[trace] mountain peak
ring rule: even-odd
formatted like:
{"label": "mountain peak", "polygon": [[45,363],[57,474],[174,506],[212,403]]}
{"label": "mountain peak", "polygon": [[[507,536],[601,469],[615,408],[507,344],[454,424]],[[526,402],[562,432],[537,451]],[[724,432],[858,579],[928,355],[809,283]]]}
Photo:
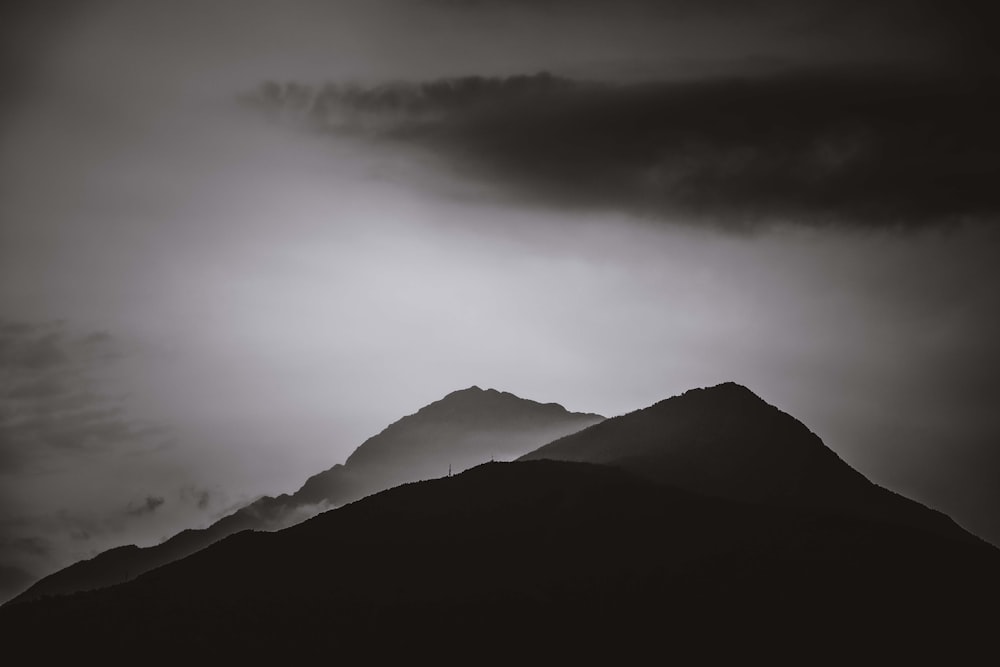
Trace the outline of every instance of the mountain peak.
{"label": "mountain peak", "polygon": [[[604,419],[599,415],[572,413],[557,403],[541,403],[491,388],[483,389],[475,385],[454,391],[399,420],[365,442],[347,459],[346,466],[382,465],[389,458],[394,464],[416,470],[424,468],[430,452],[435,452],[433,468],[440,469],[442,455],[446,471],[449,462],[459,469],[487,460],[494,454],[502,458],[512,458],[532,449],[527,442],[536,446],[580,429]],[[454,444],[454,449],[445,457],[444,452],[451,449],[445,442]],[[416,441],[425,443],[416,447]]]}
{"label": "mountain peak", "polygon": [[711,387],[705,388],[708,390],[713,390],[736,391],[750,394],[756,396],[756,394],[746,386],[730,380]]}
{"label": "mountain peak", "polygon": [[678,395],[661,400],[645,410],[677,410],[681,405],[686,406],[686,410],[694,409],[699,411],[726,412],[734,410],[761,412],[779,411],[746,386],[732,381],[728,381],[715,385],[706,387],[690,389]]}
{"label": "mountain peak", "polygon": [[297,492],[276,497],[265,496],[203,530],[186,531],[152,548],[110,551],[49,576],[21,595],[21,601],[47,594],[66,593],[108,586],[193,553],[228,535],[248,529],[268,531],[297,522],[311,514],[408,482],[444,476],[451,470],[458,472],[490,460],[510,460],[549,442],[603,420],[599,415],[568,412],[559,404],[534,402],[507,392],[473,386],[453,392],[390,425],[358,447],[345,461],[310,477]]}
{"label": "mountain peak", "polygon": [[727,381],[716,385],[702,388],[697,388],[686,391],[681,395],[692,395],[719,396],[730,396],[734,397],[739,396],[763,400],[754,392],[746,386],[733,381]]}
{"label": "mountain peak", "polygon": [[[520,398],[508,392],[499,391],[493,388],[483,388],[477,385],[473,385],[467,388],[456,390],[448,393],[435,403],[439,403],[444,401],[460,399],[467,399],[471,400],[476,399],[490,398],[498,396],[503,396]],[[528,399],[518,399],[522,401]]]}
{"label": "mountain peak", "polygon": [[849,487],[853,490],[869,486],[869,482],[845,463],[802,423],[762,399],[747,387],[731,381],[705,388],[693,389],[658,402],[651,406],[610,420],[545,446],[524,458],[548,458],[619,464],[677,486],[699,493],[752,501],[779,502],[822,496],[827,487],[832,485],[834,495]]}
{"label": "mountain peak", "polygon": [[[519,413],[526,411],[543,411],[570,415],[574,414],[558,403],[545,403],[523,398],[510,392],[489,388],[484,389],[475,384],[467,388],[453,391],[440,399],[423,407],[416,414],[420,415],[441,410],[449,410],[459,407],[463,409],[480,408],[490,411],[503,410],[512,410]],[[603,419],[600,415],[587,413],[587,416]]]}
{"label": "mountain peak", "polygon": [[876,486],[852,468],[801,422],[760,398],[748,388],[732,381],[706,388],[693,389],[640,410],[604,421],[551,443],[521,458],[525,460],[544,458],[615,465],[658,481],[703,495],[770,504],[822,508],[920,528],[958,539],[969,539],[968,534],[943,515]]}

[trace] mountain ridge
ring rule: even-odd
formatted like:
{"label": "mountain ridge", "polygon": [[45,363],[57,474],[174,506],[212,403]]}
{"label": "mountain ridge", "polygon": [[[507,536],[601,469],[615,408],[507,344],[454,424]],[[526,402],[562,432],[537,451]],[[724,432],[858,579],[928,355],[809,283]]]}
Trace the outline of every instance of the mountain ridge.
{"label": "mountain ridge", "polygon": [[272,530],[287,527],[315,513],[409,481],[446,475],[451,467],[456,472],[494,458],[512,458],[564,434],[603,419],[599,414],[570,412],[557,403],[540,403],[505,392],[473,386],[447,395],[399,419],[364,441],[346,460],[308,478],[296,492],[274,496],[264,496],[202,529],[186,529],[157,545],[143,548],[131,545],[114,548],[46,576],[7,603],[17,603],[46,595],[64,594],[116,584],[196,552],[233,533],[249,529]]}
{"label": "mountain ridge", "polygon": [[[796,508],[768,506],[700,496],[607,465],[542,460],[483,464],[458,475],[396,486],[275,533],[241,531],[204,550],[118,586],[0,608],[0,627],[10,631],[12,648],[31,643],[39,656],[75,649],[84,641],[127,656],[156,645],[160,651],[223,657],[255,657],[272,649],[279,656],[359,655],[370,658],[445,655],[458,649],[509,651],[524,658],[540,648],[565,657],[594,657],[593,651],[664,650],[677,657],[769,655],[801,661],[805,651],[872,657],[871,648],[896,656],[925,654],[929,647],[950,649],[952,656],[990,644],[991,624],[980,608],[1000,591],[1000,552],[982,545],[944,538],[908,527]],[[32,643],[55,633],[62,641]]]}
{"label": "mountain ridge", "polygon": [[858,513],[882,520],[898,521],[945,535],[980,540],[944,514],[875,484],[848,464],[802,422],[763,400],[747,387],[732,381],[709,387],[693,389],[623,415],[617,416],[556,440],[520,457],[520,461],[543,458],[617,465],[655,480],[704,495],[768,504],[803,504],[825,509]]}
{"label": "mountain ridge", "polygon": [[[549,459],[616,466],[647,479],[702,496],[779,507],[796,507],[922,530],[939,537],[970,542],[983,541],[960,527],[948,516],[877,485],[852,468],[804,424],[733,381],[711,387],[694,389],[609,420],[589,413],[570,413],[558,404],[529,401],[509,393],[475,386],[455,391],[392,423],[360,445],[347,460],[311,477],[295,493],[262,498],[202,530],[186,530],[155,548],[113,550],[50,576],[15,600],[82,589],[73,577],[87,579],[90,588],[109,586],[196,552],[223,537],[246,529],[283,528],[279,521],[304,506],[325,509],[412,481],[435,477],[511,454],[511,436],[526,433],[545,444],[530,449],[526,440],[516,440],[513,449],[524,448],[518,460]],[[549,423],[553,416],[564,433],[555,437],[538,423]],[[479,460],[462,459],[462,448],[472,448]],[[571,431],[558,418],[568,416],[575,422]],[[477,425],[473,436],[465,430],[469,422]],[[98,571],[79,577],[88,568]]]}

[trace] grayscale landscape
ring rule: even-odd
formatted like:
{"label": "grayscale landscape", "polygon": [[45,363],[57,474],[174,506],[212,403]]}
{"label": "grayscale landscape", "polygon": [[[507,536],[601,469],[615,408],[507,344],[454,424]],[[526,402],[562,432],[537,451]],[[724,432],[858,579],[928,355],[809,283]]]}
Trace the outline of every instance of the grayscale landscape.
{"label": "grayscale landscape", "polygon": [[0,640],[9,659],[140,661],[554,662],[857,663],[971,662],[992,649],[1000,590],[1000,147],[1000,59],[990,2],[811,0],[283,0],[13,0],[0,7]]}

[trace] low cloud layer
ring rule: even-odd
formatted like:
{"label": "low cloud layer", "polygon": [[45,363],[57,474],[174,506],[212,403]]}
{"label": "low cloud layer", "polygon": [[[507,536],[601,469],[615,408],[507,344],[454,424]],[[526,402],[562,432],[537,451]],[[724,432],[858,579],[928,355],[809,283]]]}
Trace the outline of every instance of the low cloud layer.
{"label": "low cloud layer", "polygon": [[[79,332],[64,321],[35,322],[0,320],[0,571],[0,601],[5,599],[50,569],[115,544],[125,534],[161,512],[166,500],[161,493],[134,494],[129,502],[106,497],[114,493],[87,485],[83,478],[97,470],[111,478],[111,469],[138,455],[149,454],[169,449],[173,438],[169,430],[131,415],[126,398],[114,391],[106,376],[123,356],[120,343],[107,332]],[[194,495],[190,502],[203,509],[202,492],[194,489],[178,495]]]}
{"label": "low cloud layer", "polygon": [[160,428],[131,418],[126,414],[120,399],[96,389],[96,377],[119,356],[112,337],[104,332],[76,334],[60,322],[42,323],[0,322],[0,474],[25,469],[34,471],[60,465],[69,457],[85,456],[122,446],[130,450],[154,448],[169,443],[169,435]]}
{"label": "low cloud layer", "polygon": [[652,217],[696,219],[732,228],[748,228],[765,221],[877,227],[951,226],[971,218],[992,218],[1000,212],[995,156],[1000,150],[1000,96],[977,79],[934,78],[889,69],[796,72],[756,78],[612,85],[576,81],[543,74],[505,78],[476,77],[370,87],[329,85],[317,88],[295,83],[266,83],[247,100],[276,117],[296,118],[318,131],[361,136],[401,147],[417,147],[437,154],[456,171],[499,186],[514,196],[554,206],[622,210]]}
{"label": "low cloud layer", "polygon": [[163,497],[149,495],[143,501],[136,503],[130,503],[126,509],[126,513],[132,516],[140,516],[151,513],[157,510],[166,501]]}

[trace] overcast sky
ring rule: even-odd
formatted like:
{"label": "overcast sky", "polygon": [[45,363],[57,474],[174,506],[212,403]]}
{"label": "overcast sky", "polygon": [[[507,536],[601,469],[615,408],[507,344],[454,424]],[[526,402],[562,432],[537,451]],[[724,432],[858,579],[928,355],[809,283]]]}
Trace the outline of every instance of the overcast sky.
{"label": "overcast sky", "polygon": [[364,438],[454,389],[477,385],[610,416],[692,388],[735,379],[804,422],[869,478],[947,512],[972,531],[1000,543],[1000,384],[1000,265],[996,54],[974,2],[713,2],[469,0],[54,2],[9,3],[0,19],[0,592],[119,543],[150,543],[185,527],[204,524],[256,495],[294,490],[309,475],[343,460]]}

